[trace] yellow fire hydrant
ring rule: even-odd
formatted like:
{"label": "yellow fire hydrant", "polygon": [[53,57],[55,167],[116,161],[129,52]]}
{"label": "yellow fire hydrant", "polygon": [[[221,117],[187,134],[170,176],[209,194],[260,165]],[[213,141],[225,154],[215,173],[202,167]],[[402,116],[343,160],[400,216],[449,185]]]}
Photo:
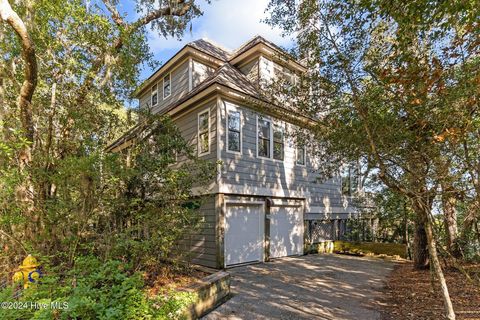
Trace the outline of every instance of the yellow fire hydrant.
{"label": "yellow fire hydrant", "polygon": [[23,282],[24,288],[27,288],[32,284],[38,281],[41,276],[41,272],[38,268],[39,264],[36,258],[29,254],[23,261],[19,267],[19,271],[14,273],[12,279],[15,283],[19,282]]}

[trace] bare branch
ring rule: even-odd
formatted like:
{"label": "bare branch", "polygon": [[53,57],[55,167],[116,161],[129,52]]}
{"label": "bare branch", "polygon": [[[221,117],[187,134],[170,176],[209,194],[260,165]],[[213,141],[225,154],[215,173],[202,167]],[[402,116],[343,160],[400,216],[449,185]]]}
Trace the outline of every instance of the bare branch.
{"label": "bare branch", "polygon": [[178,17],[186,15],[190,9],[192,9],[193,5],[193,1],[186,2],[185,0],[180,0],[173,3],[168,6],[169,7],[160,8],[156,10],[150,12],[136,21],[130,25],[131,30],[136,30],[141,27],[144,26],[157,19],[164,16],[176,16]]}
{"label": "bare branch", "polygon": [[125,23],[114,4],[113,4],[111,0],[103,0],[103,2],[108,11],[111,13],[111,17],[114,22],[118,25],[121,26],[125,26]]}

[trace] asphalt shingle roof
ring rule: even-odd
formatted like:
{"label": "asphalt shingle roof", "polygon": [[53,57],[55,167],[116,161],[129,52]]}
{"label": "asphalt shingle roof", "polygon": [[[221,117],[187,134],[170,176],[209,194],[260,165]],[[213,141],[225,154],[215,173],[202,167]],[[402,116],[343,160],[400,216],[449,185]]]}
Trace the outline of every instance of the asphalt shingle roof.
{"label": "asphalt shingle roof", "polygon": [[216,58],[225,62],[229,60],[228,59],[231,54],[231,53],[224,49],[208,41],[203,39],[199,39],[199,40],[194,41],[187,44],[187,46],[189,46],[203,52],[208,54]]}

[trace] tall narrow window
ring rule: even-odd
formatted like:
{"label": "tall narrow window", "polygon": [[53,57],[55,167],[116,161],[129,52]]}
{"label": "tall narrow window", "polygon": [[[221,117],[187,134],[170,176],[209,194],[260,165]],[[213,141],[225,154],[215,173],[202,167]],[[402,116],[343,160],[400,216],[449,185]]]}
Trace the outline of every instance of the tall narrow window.
{"label": "tall narrow window", "polygon": [[241,115],[240,111],[236,110],[227,110],[227,150],[234,152],[241,152]]}
{"label": "tall narrow window", "polygon": [[171,75],[169,74],[163,78],[163,99],[164,99],[168,98],[171,94]]}
{"label": "tall narrow window", "polygon": [[203,112],[198,114],[198,154],[201,155],[208,154],[210,151],[209,126],[209,110],[207,110]]}
{"label": "tall narrow window", "polygon": [[152,85],[151,92],[151,105],[152,107],[157,105],[158,101],[158,95],[157,84],[153,86]]}
{"label": "tall narrow window", "polygon": [[263,157],[270,158],[270,154],[271,139],[270,132],[271,128],[271,124],[269,120],[263,119],[258,119],[258,156]]}
{"label": "tall narrow window", "polygon": [[298,165],[305,166],[306,164],[306,150],[305,145],[301,144],[297,144],[296,151],[296,164]]}
{"label": "tall narrow window", "polygon": [[277,160],[284,160],[284,127],[279,125],[275,125],[273,128],[273,142],[274,140],[273,147],[273,158]]}

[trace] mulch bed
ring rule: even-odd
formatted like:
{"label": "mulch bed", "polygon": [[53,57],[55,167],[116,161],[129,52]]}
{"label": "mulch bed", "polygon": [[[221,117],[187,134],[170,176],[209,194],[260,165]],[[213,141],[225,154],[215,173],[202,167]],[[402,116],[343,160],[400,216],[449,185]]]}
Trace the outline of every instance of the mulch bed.
{"label": "mulch bed", "polygon": [[[387,281],[382,301],[382,320],[399,319],[413,319],[417,320],[426,319],[444,319],[444,310],[439,286],[436,282],[433,290],[431,283],[431,274],[429,270],[414,270],[411,262],[407,262],[397,264]],[[452,302],[458,319],[480,320],[480,284],[469,282],[461,272],[451,269],[444,271]],[[480,265],[468,266],[469,270],[480,271]]]}
{"label": "mulch bed", "polygon": [[147,287],[147,291],[150,296],[154,296],[160,294],[166,294],[170,291],[181,287],[185,287],[198,282],[209,274],[207,273],[196,269],[168,264],[163,264],[149,270],[145,275]]}

